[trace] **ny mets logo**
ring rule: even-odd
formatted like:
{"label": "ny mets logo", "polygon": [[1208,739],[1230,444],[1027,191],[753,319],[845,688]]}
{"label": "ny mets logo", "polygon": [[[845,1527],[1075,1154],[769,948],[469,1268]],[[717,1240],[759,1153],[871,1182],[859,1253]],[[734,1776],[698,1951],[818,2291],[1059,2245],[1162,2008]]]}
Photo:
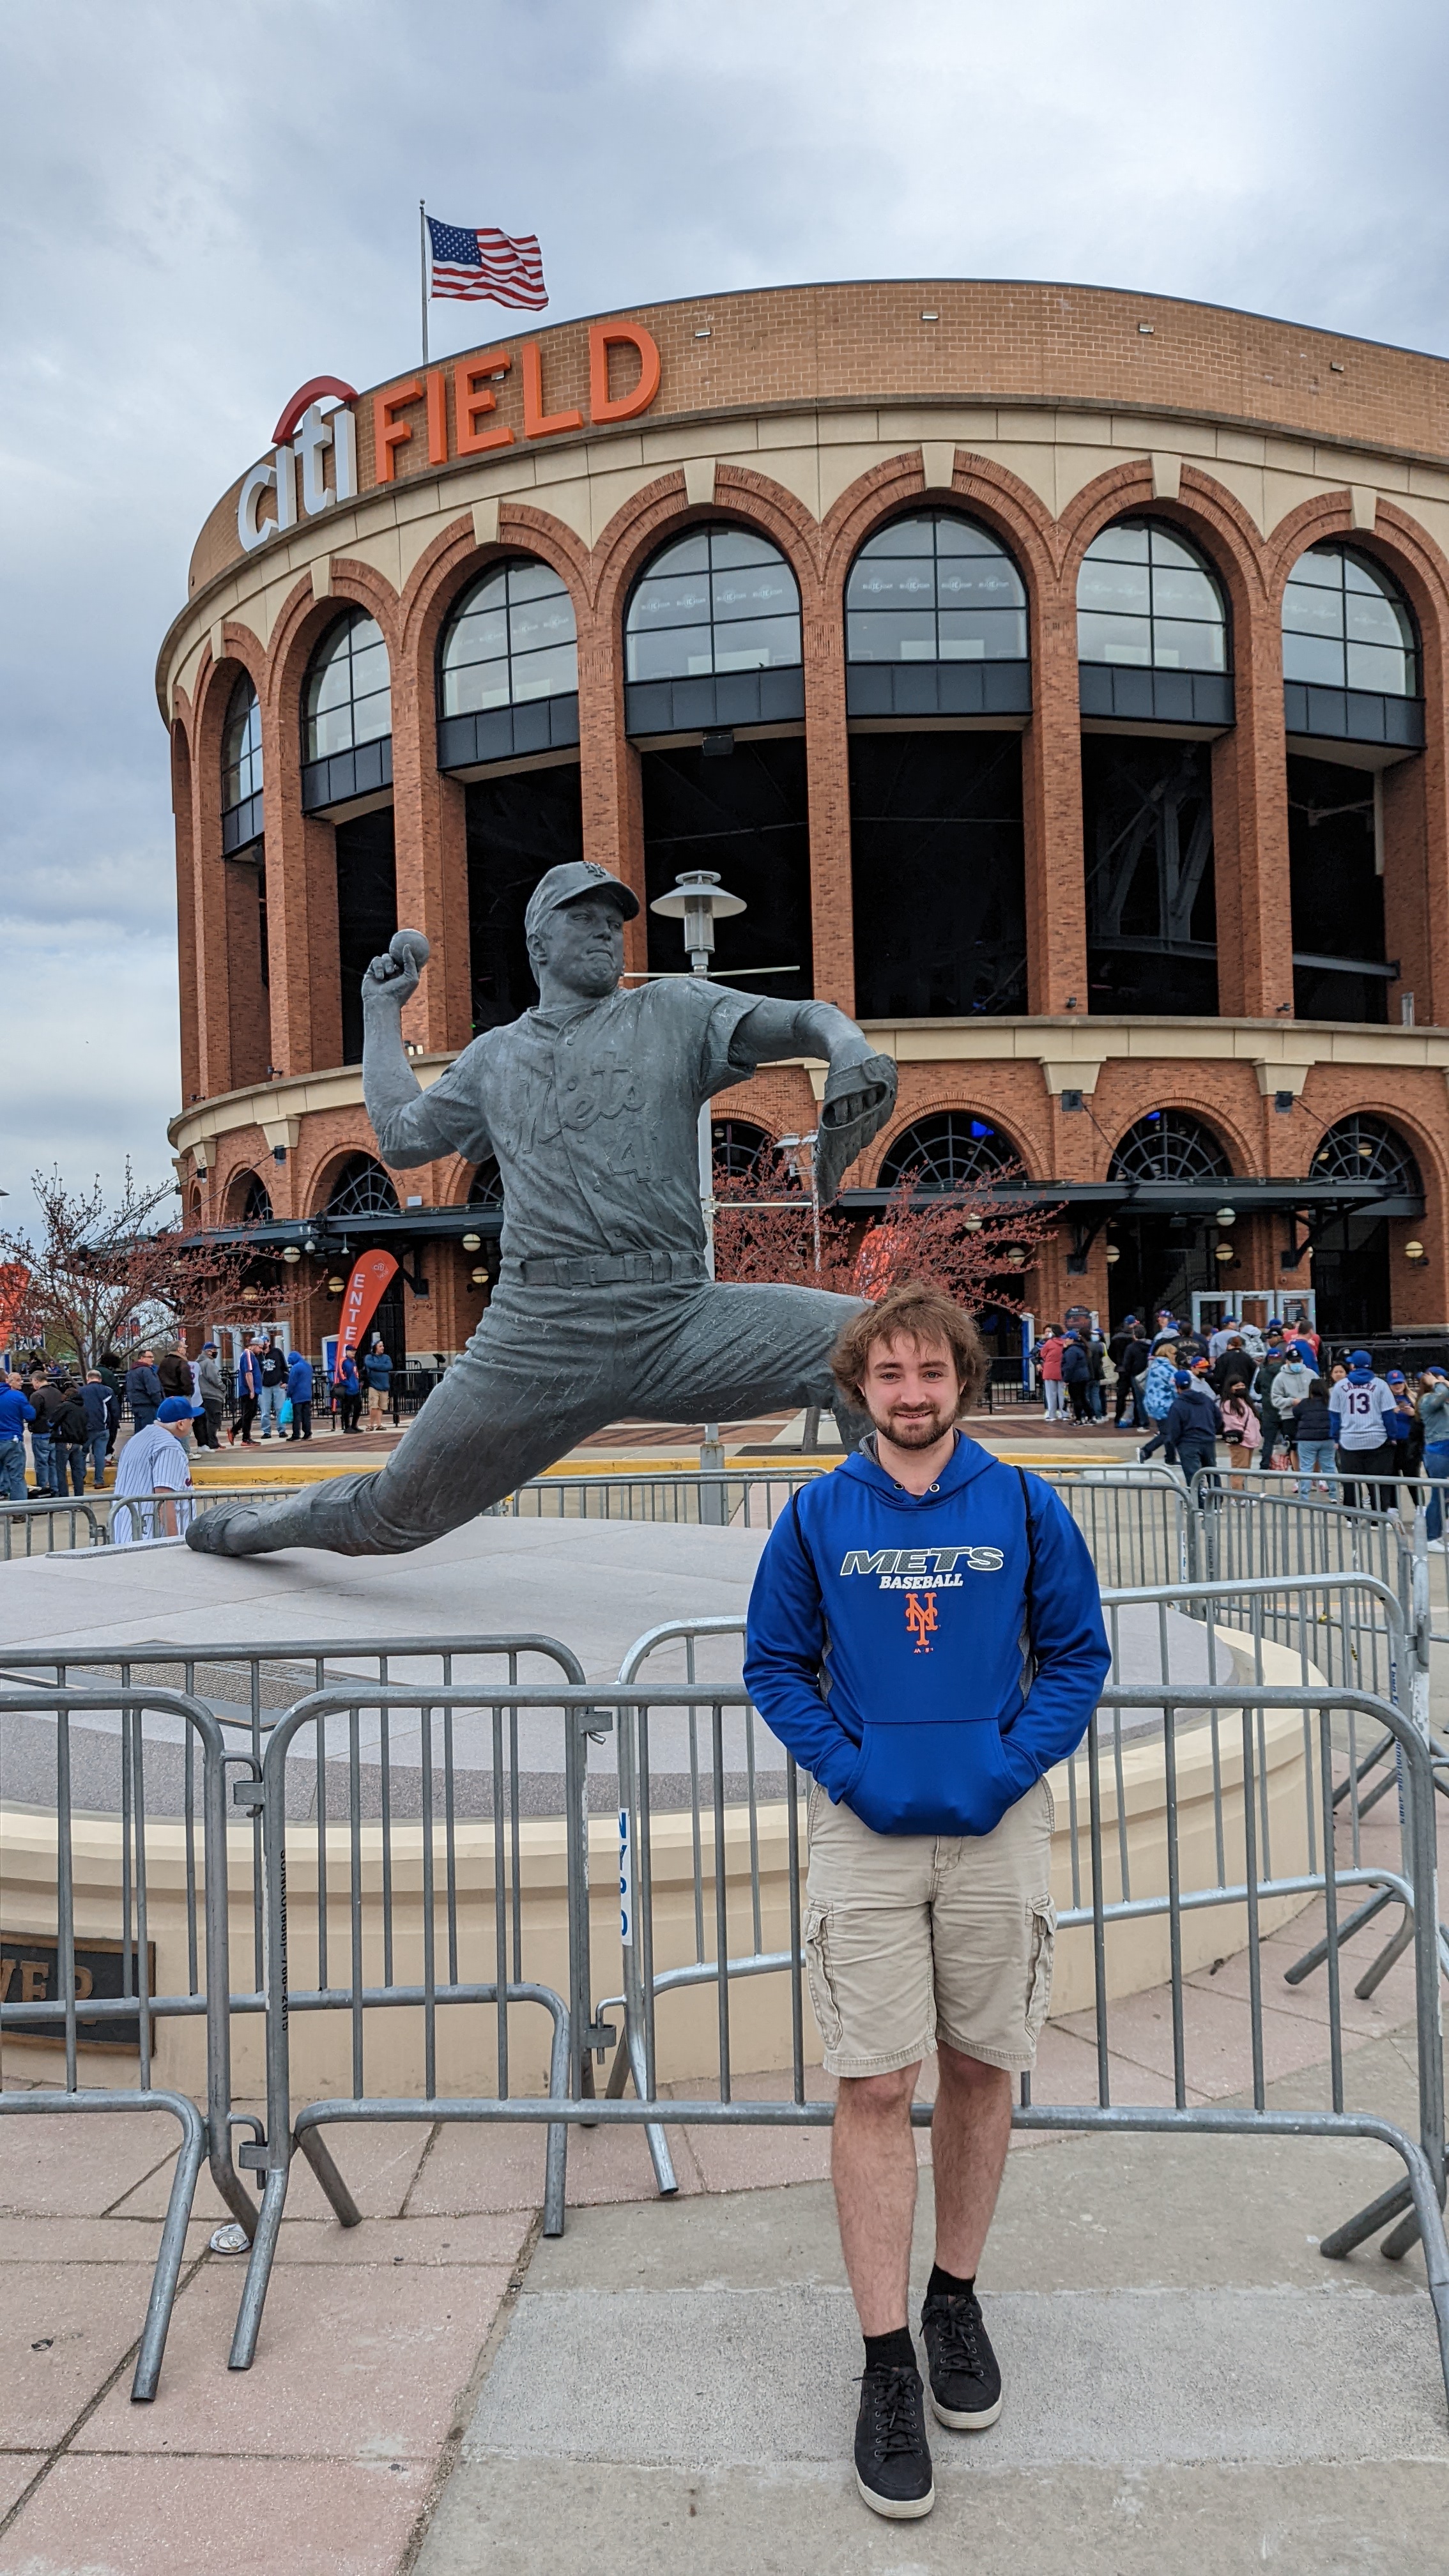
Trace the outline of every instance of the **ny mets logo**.
{"label": "ny mets logo", "polygon": [[907,1594],[904,1605],[907,1627],[915,1639],[915,1653],[928,1653],[932,1650],[928,1641],[937,1629],[939,1616],[937,1603],[934,1594],[921,1595],[913,1592]]}

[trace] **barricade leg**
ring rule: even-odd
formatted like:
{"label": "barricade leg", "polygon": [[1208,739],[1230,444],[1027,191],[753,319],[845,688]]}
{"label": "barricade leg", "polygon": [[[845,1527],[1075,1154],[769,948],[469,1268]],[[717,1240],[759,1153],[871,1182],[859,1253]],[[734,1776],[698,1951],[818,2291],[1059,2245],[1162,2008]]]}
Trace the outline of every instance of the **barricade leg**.
{"label": "barricade leg", "polygon": [[231,2370],[249,2369],[254,2358],[261,2319],[285,2203],[289,2169],[285,2163],[269,2170],[253,2239],[228,2365]]}
{"label": "barricade leg", "polygon": [[86,2113],[169,2110],[178,2120],[182,2134],[132,2385],[132,2403],[148,2403],[155,2397],[184,2254],[185,2236],[207,2143],[206,2126],[195,2102],[170,2091],[73,2092],[49,2090],[0,2094],[0,2113],[36,2115],[49,2112]]}
{"label": "barricade leg", "polygon": [[362,2214],[333,2158],[329,2147],[318,2129],[308,2127],[296,2137],[296,2148],[304,2154],[339,2223],[346,2229],[361,2224]]}

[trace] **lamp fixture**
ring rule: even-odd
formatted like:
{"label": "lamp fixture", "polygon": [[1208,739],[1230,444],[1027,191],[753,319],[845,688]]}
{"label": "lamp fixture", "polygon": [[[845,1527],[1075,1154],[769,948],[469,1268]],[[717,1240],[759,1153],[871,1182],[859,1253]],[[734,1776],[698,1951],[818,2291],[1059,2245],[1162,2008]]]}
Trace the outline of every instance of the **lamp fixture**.
{"label": "lamp fixture", "polygon": [[477,1266],[471,1272],[471,1284],[478,1286],[486,1284],[488,1277],[487,1267]]}
{"label": "lamp fixture", "polygon": [[294,1265],[300,1263],[302,1256],[301,1249],[293,1244],[289,1244],[282,1248],[281,1258],[285,1263]]}
{"label": "lamp fixture", "polygon": [[1230,1262],[1235,1258],[1232,1245],[1224,1243],[1215,1247],[1215,1259],[1222,1263]]}
{"label": "lamp fixture", "polygon": [[1411,1263],[1422,1264],[1427,1263],[1427,1255],[1421,1241],[1411,1240],[1404,1245],[1405,1256]]}
{"label": "lamp fixture", "polygon": [[464,1234],[461,1240],[462,1249],[473,1253],[481,1248],[481,1237],[475,1233]]}
{"label": "lamp fixture", "polygon": [[1105,1261],[1109,1264],[1114,1264],[1121,1259],[1121,1249],[1115,1245],[1108,1245],[1105,1250]]}
{"label": "lamp fixture", "polygon": [[1231,1226],[1236,1220],[1236,1211],[1231,1207],[1223,1207],[1216,1211],[1215,1222],[1221,1227]]}
{"label": "lamp fixture", "polygon": [[339,1296],[344,1293],[345,1281],[339,1276],[333,1275],[328,1278],[327,1289],[329,1294]]}

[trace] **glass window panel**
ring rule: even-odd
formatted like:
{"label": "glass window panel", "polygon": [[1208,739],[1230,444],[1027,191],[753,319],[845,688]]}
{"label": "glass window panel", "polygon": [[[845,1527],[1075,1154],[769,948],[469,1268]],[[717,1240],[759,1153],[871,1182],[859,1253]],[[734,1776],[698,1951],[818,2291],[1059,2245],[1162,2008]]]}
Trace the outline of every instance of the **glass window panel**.
{"label": "glass window panel", "polygon": [[968,521],[952,516],[943,515],[935,521],[937,554],[942,555],[979,555],[994,556],[1009,568],[1009,560],[995,539],[985,530]]}
{"label": "glass window panel", "polygon": [[799,619],[791,616],[736,623],[718,633],[715,643],[715,670],[724,671],[753,668],[798,666],[801,660]]}
{"label": "glass window panel", "polygon": [[510,645],[514,654],[573,643],[575,635],[573,615],[568,600],[555,596],[513,604],[509,614]]}
{"label": "glass window panel", "polygon": [[1403,649],[1408,640],[1405,619],[1397,604],[1377,591],[1370,593],[1349,592],[1345,601],[1347,635],[1352,640]]}
{"label": "glass window panel", "polygon": [[487,572],[464,595],[457,614],[463,617],[501,607],[505,604],[508,592],[509,570],[508,566],[498,566]]}
{"label": "glass window panel", "polygon": [[1153,624],[1154,658],[1157,667],[1220,672],[1226,665],[1225,636],[1222,626],[1158,618]]}
{"label": "glass window panel", "polygon": [[716,528],[709,531],[711,563],[716,570],[758,564],[774,563],[788,572],[777,549],[768,540],[739,529]]}
{"label": "glass window panel", "polygon": [[451,664],[493,659],[506,651],[508,638],[508,611],[500,604],[484,612],[470,615],[460,622],[449,642],[447,660]]}
{"label": "glass window panel", "polygon": [[377,740],[389,734],[391,729],[390,692],[384,691],[360,701],[355,707],[353,739],[356,745]]}
{"label": "glass window panel", "polygon": [[709,581],[692,575],[645,581],[636,595],[630,611],[630,626],[650,628],[687,624],[708,617],[710,605]]}
{"label": "glass window panel", "polygon": [[574,693],[577,688],[577,655],[574,643],[566,643],[518,658],[513,663],[514,701],[521,702]]}
{"label": "glass window panel", "polygon": [[1283,620],[1285,631],[1341,637],[1343,632],[1343,593],[1300,585],[1294,577],[1285,591]]}
{"label": "glass window panel", "polygon": [[942,611],[939,618],[940,659],[1025,659],[1027,654],[1025,613],[1017,610]]}
{"label": "glass window panel", "polygon": [[652,558],[648,568],[649,577],[653,578],[707,571],[709,562],[708,532],[698,531],[681,538]]}
{"label": "glass window panel", "polygon": [[1087,564],[1096,561],[1147,563],[1149,558],[1149,532],[1145,527],[1117,525],[1102,532],[1091,544],[1084,559]]}
{"label": "glass window panel", "polygon": [[309,692],[312,709],[319,714],[350,702],[351,686],[350,664],[344,657],[330,663],[315,675]]}
{"label": "glass window panel", "polygon": [[310,729],[310,757],[318,759],[349,749],[352,743],[352,716],[350,707],[320,712]]}
{"label": "glass window panel", "polygon": [[361,697],[387,686],[389,678],[388,660],[385,647],[379,645],[362,652],[354,652],[352,661],[351,686],[353,697]]}
{"label": "glass window panel", "polygon": [[1078,615],[1078,655],[1082,661],[1151,666],[1151,631],[1148,619],[1085,612]]}
{"label": "glass window panel", "polygon": [[1084,610],[1102,609],[1118,613],[1146,614],[1150,606],[1150,577],[1147,567],[1109,561],[1098,561],[1089,556],[1084,562],[1078,584],[1078,608]]}
{"label": "glass window panel", "polygon": [[795,613],[799,593],[787,569],[777,563],[715,573],[712,582],[713,616],[717,620]]}
{"label": "glass window panel", "polygon": [[1364,561],[1345,551],[1340,557],[1344,585],[1348,590],[1360,593],[1373,592],[1382,595],[1385,586],[1384,577]]}
{"label": "glass window panel", "polygon": [[566,589],[559,576],[551,567],[540,562],[523,562],[508,566],[508,588],[510,601],[514,602],[551,596],[567,599]]}
{"label": "glass window panel", "polygon": [[930,561],[898,559],[894,562],[874,563],[868,566],[858,565],[852,573],[847,597],[850,609],[929,609],[934,606],[936,591],[935,568]]}
{"label": "glass window panel", "polygon": [[1200,559],[1190,545],[1159,526],[1154,526],[1148,530],[1151,559],[1155,566],[1168,569],[1200,570]]}
{"label": "glass window panel", "polygon": [[443,675],[443,714],[450,716],[500,708],[510,703],[509,668],[507,660],[491,660],[448,670]]}
{"label": "glass window panel", "polygon": [[710,670],[711,628],[675,627],[654,632],[648,631],[628,637],[627,675],[632,682],[688,676]]}
{"label": "glass window panel", "polygon": [[915,516],[895,520],[865,542],[860,557],[870,559],[930,555],[934,552],[932,519],[928,516]]}
{"label": "glass window panel", "polygon": [[354,619],[349,629],[353,654],[373,646],[380,646],[384,643],[380,628],[371,617],[364,615]]}
{"label": "glass window panel", "polygon": [[929,613],[851,613],[847,619],[847,653],[852,661],[892,661],[922,658],[921,646],[934,648],[935,618]]}
{"label": "glass window panel", "polygon": [[1153,570],[1153,607],[1157,616],[1182,617],[1221,622],[1223,613],[1220,598],[1213,580],[1199,569],[1171,568]]}
{"label": "glass window panel", "polygon": [[1347,649],[1347,678],[1349,686],[1399,696],[1406,696],[1414,693],[1408,658],[1401,648],[1387,648],[1350,640]]}
{"label": "glass window panel", "polygon": [[1023,604],[1024,590],[1012,567],[998,555],[968,559],[960,558],[937,564],[937,593],[939,605],[945,607],[990,606],[1017,608]]}
{"label": "glass window panel", "polygon": [[1292,578],[1293,584],[1303,582],[1318,587],[1341,589],[1343,585],[1343,558],[1335,551],[1326,553],[1310,550],[1295,563]]}
{"label": "glass window panel", "polygon": [[1343,686],[1345,679],[1344,645],[1326,638],[1287,633],[1283,642],[1284,675],[1287,680],[1330,686]]}

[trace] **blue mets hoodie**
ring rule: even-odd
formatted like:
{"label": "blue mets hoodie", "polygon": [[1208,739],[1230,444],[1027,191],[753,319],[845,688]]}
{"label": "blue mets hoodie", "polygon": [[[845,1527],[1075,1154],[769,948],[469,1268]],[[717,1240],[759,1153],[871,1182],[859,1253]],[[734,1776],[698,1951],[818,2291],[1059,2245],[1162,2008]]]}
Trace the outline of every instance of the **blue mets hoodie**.
{"label": "blue mets hoodie", "polygon": [[1095,1573],[1082,1536],[1052,1491],[961,1436],[937,1483],[919,1498],[899,1487],[867,1450],[801,1489],[772,1531],[758,1568],[750,1602],[744,1679],[758,1709],[801,1766],[873,1830],[889,1834],[986,1834],[1038,1778],[1073,1751],[1085,1732],[1110,1662]]}

